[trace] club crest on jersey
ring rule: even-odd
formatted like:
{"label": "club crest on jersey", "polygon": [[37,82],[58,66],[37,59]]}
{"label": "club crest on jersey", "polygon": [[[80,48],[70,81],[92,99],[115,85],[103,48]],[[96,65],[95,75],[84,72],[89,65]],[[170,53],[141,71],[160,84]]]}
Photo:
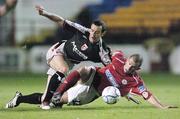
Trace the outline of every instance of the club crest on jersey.
{"label": "club crest on jersey", "polygon": [[81,46],[81,50],[84,51],[89,47],[85,44]]}
{"label": "club crest on jersey", "polygon": [[124,79],[121,81],[123,85],[127,85],[127,81],[128,80]]}
{"label": "club crest on jersey", "polygon": [[144,91],[142,94],[145,99],[149,97],[149,95],[147,91]]}

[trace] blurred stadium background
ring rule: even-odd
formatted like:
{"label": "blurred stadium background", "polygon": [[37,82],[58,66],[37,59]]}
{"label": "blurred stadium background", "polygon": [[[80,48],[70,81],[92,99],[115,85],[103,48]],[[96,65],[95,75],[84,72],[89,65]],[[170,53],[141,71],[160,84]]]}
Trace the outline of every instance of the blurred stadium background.
{"label": "blurred stadium background", "polygon": [[[62,29],[50,21],[38,15],[34,7],[37,4],[43,5],[47,9],[52,12],[60,15],[65,18],[79,23],[85,26],[89,27],[92,20],[101,19],[107,23],[108,31],[104,38],[105,41],[114,49],[120,49],[127,54],[137,52],[143,55],[144,61],[142,70],[145,72],[160,71],[171,72],[175,74],[180,74],[180,48],[179,46],[180,42],[179,38],[180,26],[180,0],[163,0],[159,1],[155,0],[67,0],[53,0],[53,2],[48,0],[18,0],[18,3],[15,9],[13,9],[7,14],[0,18],[0,72],[9,71],[18,72],[27,71],[41,73],[45,72],[47,68],[45,60],[45,54],[49,46],[56,42],[64,39],[68,39],[71,35],[63,32]],[[0,0],[1,6],[6,0]]]}
{"label": "blurred stadium background", "polygon": [[[0,118],[9,119],[18,119],[22,118],[31,119],[35,119],[40,115],[42,119],[51,118],[55,119],[59,118],[68,119],[97,119],[106,119],[119,117],[124,118],[132,118],[137,119],[141,118],[152,119],[179,119],[179,109],[165,111],[158,110],[145,103],[139,106],[121,99],[122,102],[115,105],[107,106],[100,100],[90,105],[77,108],[75,107],[65,107],[62,111],[56,110],[45,112],[31,105],[22,105],[22,107],[14,110],[7,110],[3,109],[6,102],[14,95],[14,91],[19,90],[26,94],[38,91],[43,91],[46,81],[46,74],[47,67],[45,58],[46,52],[50,46],[56,42],[69,38],[71,35],[63,32],[61,28],[49,20],[38,15],[38,14],[35,10],[35,5],[42,5],[49,11],[58,14],[65,18],[79,23],[85,26],[89,27],[92,20],[101,19],[105,21],[108,27],[108,31],[104,38],[108,45],[114,49],[120,49],[128,55],[134,53],[139,53],[143,56],[144,60],[142,68],[143,78],[152,92],[159,97],[162,102],[175,105],[180,106],[179,86],[180,82],[179,78],[180,70],[180,0],[18,0],[17,5],[6,14],[0,17],[0,108]],[[5,2],[5,0],[0,0],[0,8]]]}

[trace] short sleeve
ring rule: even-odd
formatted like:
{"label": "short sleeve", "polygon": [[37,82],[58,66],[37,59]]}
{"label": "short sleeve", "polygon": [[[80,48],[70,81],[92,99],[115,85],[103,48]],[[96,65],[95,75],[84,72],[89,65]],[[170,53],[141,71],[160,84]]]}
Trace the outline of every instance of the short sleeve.
{"label": "short sleeve", "polygon": [[73,32],[78,31],[84,34],[84,33],[88,32],[89,29],[77,23],[72,22],[67,20],[66,19],[63,25],[63,29],[65,30],[68,30]]}
{"label": "short sleeve", "polygon": [[144,84],[145,83],[141,83],[139,84],[134,88],[132,88],[130,92],[131,94],[135,94],[141,96],[146,100],[150,98],[152,94],[148,91]]}

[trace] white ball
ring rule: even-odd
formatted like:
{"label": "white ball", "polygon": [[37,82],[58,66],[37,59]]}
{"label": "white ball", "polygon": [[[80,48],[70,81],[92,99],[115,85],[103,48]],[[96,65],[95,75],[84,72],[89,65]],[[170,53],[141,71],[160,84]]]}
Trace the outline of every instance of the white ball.
{"label": "white ball", "polygon": [[105,103],[110,104],[115,104],[119,99],[121,94],[120,93],[119,89],[113,86],[109,86],[105,88],[104,89],[102,93],[102,98]]}

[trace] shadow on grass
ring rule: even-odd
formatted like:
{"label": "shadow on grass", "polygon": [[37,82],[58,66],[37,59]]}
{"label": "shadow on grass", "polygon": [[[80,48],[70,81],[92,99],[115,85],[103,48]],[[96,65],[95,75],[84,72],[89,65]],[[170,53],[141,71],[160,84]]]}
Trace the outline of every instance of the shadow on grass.
{"label": "shadow on grass", "polygon": [[93,111],[102,110],[106,110],[115,109],[128,110],[126,109],[130,110],[139,109],[137,110],[152,109],[157,109],[151,106],[116,106],[112,105],[114,106],[109,105],[105,106],[93,106],[93,107],[88,105],[88,106],[86,105],[84,106],[66,106],[62,108],[54,108],[50,110],[43,110],[37,107],[17,107],[12,109],[8,109],[2,108],[1,107],[0,112],[25,112],[29,111],[34,112],[40,112],[49,111],[47,112],[54,111],[71,111],[75,110],[74,111],[82,110],[86,111],[85,110],[89,111],[87,110],[95,110]]}
{"label": "shadow on grass", "polygon": [[67,110],[103,110],[118,109],[123,109],[121,110],[126,109],[131,109],[129,110],[133,109],[131,110],[138,109],[143,109],[141,110],[148,109],[152,109],[155,107],[149,106],[113,106],[107,105],[109,106],[93,106],[95,107],[89,106],[71,106],[63,108],[62,110],[66,111]]}

